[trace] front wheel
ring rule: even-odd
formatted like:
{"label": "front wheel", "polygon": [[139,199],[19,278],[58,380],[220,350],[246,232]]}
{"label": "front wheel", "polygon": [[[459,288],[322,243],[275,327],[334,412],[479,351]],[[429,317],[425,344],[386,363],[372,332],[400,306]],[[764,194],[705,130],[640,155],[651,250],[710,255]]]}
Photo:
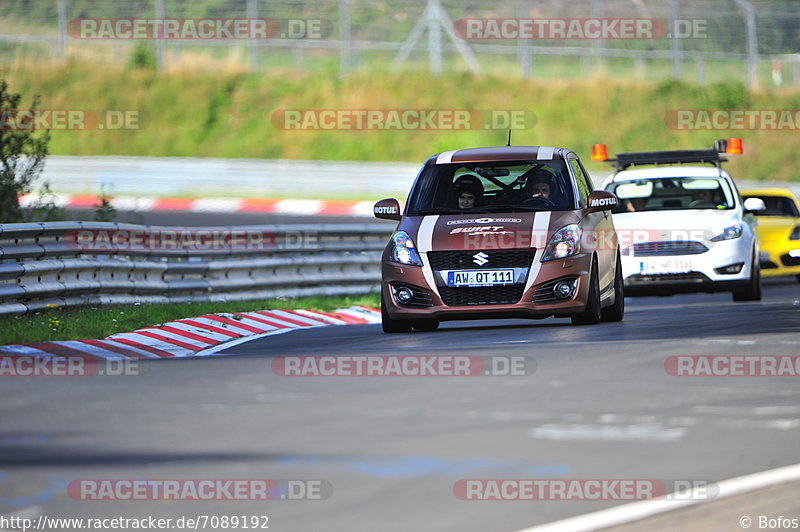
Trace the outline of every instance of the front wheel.
{"label": "front wheel", "polygon": [[590,286],[588,293],[586,306],[584,311],[571,317],[571,321],[573,325],[588,325],[600,323],[602,317],[598,274],[596,261],[593,261],[589,282]]}
{"label": "front wheel", "polygon": [[411,322],[408,321],[392,319],[387,312],[385,303],[383,297],[381,297],[381,307],[382,329],[384,333],[402,333],[411,331]]}
{"label": "front wheel", "polygon": [[762,299],[762,295],[760,279],[760,265],[758,259],[754,258],[752,262],[751,275],[745,286],[739,289],[732,291],[732,295],[733,301],[739,302],[748,301],[759,301]]}
{"label": "front wheel", "polygon": [[618,322],[623,320],[624,314],[624,283],[622,271],[621,260],[618,254],[614,284],[615,300],[614,304],[601,310],[602,322]]}

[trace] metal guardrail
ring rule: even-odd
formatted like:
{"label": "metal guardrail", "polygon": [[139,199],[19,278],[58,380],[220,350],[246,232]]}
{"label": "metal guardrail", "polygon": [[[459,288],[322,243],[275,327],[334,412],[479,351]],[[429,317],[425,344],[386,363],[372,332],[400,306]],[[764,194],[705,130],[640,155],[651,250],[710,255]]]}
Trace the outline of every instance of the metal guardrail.
{"label": "metal guardrail", "polygon": [[95,222],[50,222],[0,225],[0,315],[40,310],[49,305],[61,306],[208,301],[229,301],[321,295],[357,295],[377,290],[380,278],[380,254],[390,234],[385,226],[359,224],[281,225],[181,228]]}
{"label": "metal guardrail", "polygon": [[383,194],[406,196],[419,170],[423,161],[410,163],[394,162],[362,162],[160,157],[75,156],[49,156],[41,177],[43,182],[48,182],[54,193],[77,193],[96,194],[105,189],[111,196],[126,195],[149,197],[183,196],[190,197],[209,197],[222,195],[226,197],[301,198],[338,198],[365,197],[377,199]]}

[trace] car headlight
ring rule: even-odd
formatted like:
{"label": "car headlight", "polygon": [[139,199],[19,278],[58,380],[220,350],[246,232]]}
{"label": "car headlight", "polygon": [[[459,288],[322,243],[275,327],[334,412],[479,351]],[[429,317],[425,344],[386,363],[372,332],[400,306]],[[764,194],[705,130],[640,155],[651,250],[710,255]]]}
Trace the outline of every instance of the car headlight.
{"label": "car headlight", "polygon": [[734,225],[724,229],[723,232],[711,238],[711,242],[716,242],[725,240],[729,240],[738,238],[742,236],[742,225]]}
{"label": "car headlight", "polygon": [[800,226],[796,226],[792,232],[789,238],[791,240],[800,240]]}
{"label": "car headlight", "polygon": [[392,243],[391,260],[400,263],[409,265],[422,266],[422,262],[414,243],[410,236],[404,231],[397,231],[392,238]]}
{"label": "car headlight", "polygon": [[578,224],[571,224],[560,229],[553,235],[545,249],[541,262],[566,258],[579,252],[582,230]]}

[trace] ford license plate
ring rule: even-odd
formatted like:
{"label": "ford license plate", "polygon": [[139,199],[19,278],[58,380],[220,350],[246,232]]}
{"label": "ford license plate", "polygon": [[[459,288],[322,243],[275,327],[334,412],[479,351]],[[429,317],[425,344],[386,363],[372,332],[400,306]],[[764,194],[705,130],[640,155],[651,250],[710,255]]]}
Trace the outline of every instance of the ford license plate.
{"label": "ford license plate", "polygon": [[692,269],[690,260],[681,258],[661,259],[654,258],[645,261],[641,261],[639,267],[640,273],[651,274],[689,273]]}

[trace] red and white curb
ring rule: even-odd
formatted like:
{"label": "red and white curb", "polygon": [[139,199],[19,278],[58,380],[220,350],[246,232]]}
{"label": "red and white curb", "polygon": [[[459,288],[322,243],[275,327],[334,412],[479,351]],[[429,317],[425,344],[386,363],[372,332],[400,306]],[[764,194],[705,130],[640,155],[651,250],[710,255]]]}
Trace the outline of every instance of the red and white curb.
{"label": "red and white curb", "polygon": [[33,357],[74,357],[109,360],[172,358],[207,356],[242,342],[270,335],[283,333],[302,328],[338,325],[381,323],[380,311],[369,307],[356,306],[331,312],[321,312],[309,310],[271,310],[250,312],[210,314],[171,322],[134,331],[114,334],[102,340],[80,340],[37,342],[0,346],[0,356],[15,355]]}
{"label": "red and white curb", "polygon": [[[180,212],[215,213],[313,215],[340,216],[373,216],[373,202],[364,201],[292,199],[238,198],[146,198],[121,196],[112,198],[110,202],[114,208],[123,211],[176,211]],[[71,209],[92,209],[101,204],[101,198],[94,195],[77,195],[59,194],[53,198],[53,203],[59,207]],[[38,194],[20,196],[20,206],[31,207],[39,198]]]}

